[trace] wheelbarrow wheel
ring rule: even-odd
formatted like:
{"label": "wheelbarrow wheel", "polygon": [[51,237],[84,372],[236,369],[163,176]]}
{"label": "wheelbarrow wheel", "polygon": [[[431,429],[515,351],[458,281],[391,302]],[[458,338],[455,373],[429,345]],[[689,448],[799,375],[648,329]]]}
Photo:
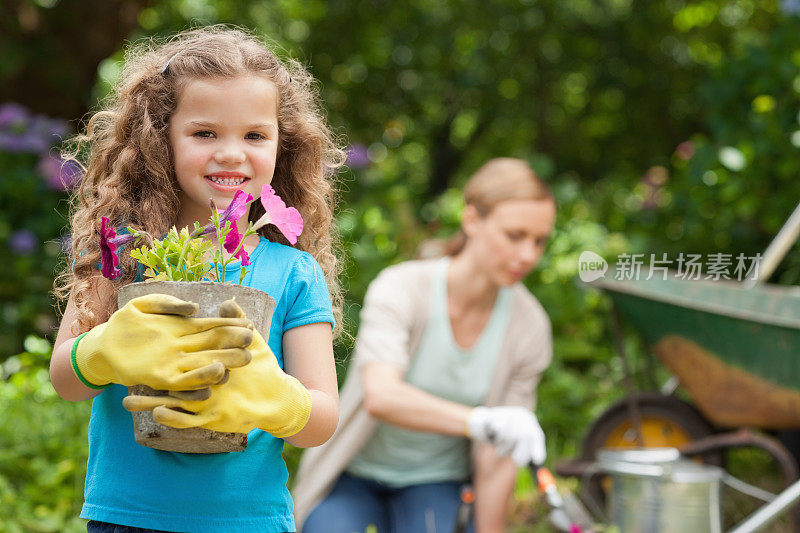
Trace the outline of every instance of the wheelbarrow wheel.
{"label": "wheelbarrow wheel", "polygon": [[[641,442],[644,447],[679,447],[711,435],[715,432],[709,423],[695,407],[675,397],[654,393],[641,393],[634,396],[641,421]],[[629,399],[624,399],[610,406],[590,427],[582,442],[581,460],[595,462],[599,450],[606,448],[621,448],[638,447],[637,438],[629,408]],[[593,501],[600,507],[604,505],[605,497],[610,481],[599,475],[589,479],[583,485],[584,497]],[[724,458],[720,451],[703,455],[702,461],[722,467]]]}

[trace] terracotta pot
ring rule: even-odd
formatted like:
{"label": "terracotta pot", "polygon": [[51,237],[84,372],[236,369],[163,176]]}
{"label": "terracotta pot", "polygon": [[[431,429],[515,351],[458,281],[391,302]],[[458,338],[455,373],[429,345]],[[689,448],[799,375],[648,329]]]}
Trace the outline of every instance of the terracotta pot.
{"label": "terracotta pot", "polygon": [[[218,316],[218,310],[221,303],[233,297],[264,338],[268,339],[270,324],[275,305],[274,299],[264,292],[254,288],[230,284],[204,281],[199,282],[149,281],[129,284],[119,288],[118,303],[120,308],[133,298],[156,293],[168,294],[200,305],[195,317],[207,317]],[[155,422],[150,411],[132,413],[134,425],[134,439],[141,445],[161,450],[188,453],[218,453],[244,450],[247,445],[247,435],[243,433],[226,433],[200,428],[190,428],[180,429],[167,426]],[[155,396],[166,395],[166,391],[159,391],[143,385],[129,387],[129,394]]]}

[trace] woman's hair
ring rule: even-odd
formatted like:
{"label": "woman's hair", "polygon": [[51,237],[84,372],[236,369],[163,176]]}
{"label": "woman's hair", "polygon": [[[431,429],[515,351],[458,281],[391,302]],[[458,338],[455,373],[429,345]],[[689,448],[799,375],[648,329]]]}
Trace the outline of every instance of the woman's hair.
{"label": "woman's hair", "polygon": [[[89,120],[84,134],[75,137],[70,158],[88,155],[84,177],[72,197],[72,246],[70,263],[56,281],[56,294],[61,300],[71,295],[77,308],[78,322],[72,333],[83,331],[105,321],[116,308],[116,289],[134,280],[138,269],[129,254],[120,254],[122,275],[113,282],[114,290],[100,293],[100,309],[89,304],[102,279],[99,272],[100,254],[98,233],[101,216],[109,217],[113,227],[131,226],[159,237],[178,221],[179,195],[167,129],[183,85],[194,79],[232,78],[243,75],[263,75],[276,85],[279,97],[279,146],[272,186],[288,205],[298,209],[306,223],[295,247],[308,252],[321,264],[332,299],[338,334],[341,329],[342,291],[337,279],[340,267],[336,254],[338,244],[332,219],[335,193],[333,186],[334,171],[343,164],[345,156],[326,123],[313,77],[294,59],[279,60],[263,41],[244,31],[224,26],[214,26],[185,31],[164,42],[145,40],[127,50],[122,75],[109,100]],[[288,244],[282,234],[270,225],[259,232],[272,241]],[[259,201],[253,202],[249,217],[254,221],[265,212]]]}
{"label": "woman's hair", "polygon": [[[499,203],[510,200],[555,200],[550,188],[524,160],[512,158],[495,158],[482,165],[469,179],[463,189],[464,204],[473,206],[481,217],[486,217]],[[460,231],[443,245],[443,251],[445,255],[457,255],[463,248],[466,243],[466,235]]]}

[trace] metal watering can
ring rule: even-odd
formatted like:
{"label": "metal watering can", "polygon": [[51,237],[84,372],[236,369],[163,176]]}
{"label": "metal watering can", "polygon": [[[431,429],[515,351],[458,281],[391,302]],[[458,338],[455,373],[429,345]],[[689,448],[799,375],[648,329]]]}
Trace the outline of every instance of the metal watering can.
{"label": "metal watering can", "polygon": [[697,463],[681,457],[677,449],[671,448],[607,449],[598,453],[599,468],[611,477],[612,487],[607,502],[609,519],[624,533],[722,533],[720,500],[724,472],[721,468]]}

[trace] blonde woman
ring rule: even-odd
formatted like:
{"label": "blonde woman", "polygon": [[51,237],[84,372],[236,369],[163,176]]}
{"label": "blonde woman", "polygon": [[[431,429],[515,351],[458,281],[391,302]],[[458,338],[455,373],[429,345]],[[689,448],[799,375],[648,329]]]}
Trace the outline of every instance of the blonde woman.
{"label": "blonde woman", "polygon": [[380,533],[452,532],[462,483],[471,478],[476,485],[475,529],[480,533],[504,531],[506,512],[518,466],[545,460],[544,436],[533,413],[536,386],[552,355],[550,321],[539,303],[521,283],[539,261],[554,225],[556,206],[549,188],[523,160],[503,158],[489,161],[474,174],[464,188],[465,207],[462,217],[462,230],[442,258],[406,262],[384,270],[370,286],[365,299],[354,356],[341,396],[340,426],[328,444],[307,451],[302,459],[294,492],[297,522],[305,533],[350,533],[374,524]]}

